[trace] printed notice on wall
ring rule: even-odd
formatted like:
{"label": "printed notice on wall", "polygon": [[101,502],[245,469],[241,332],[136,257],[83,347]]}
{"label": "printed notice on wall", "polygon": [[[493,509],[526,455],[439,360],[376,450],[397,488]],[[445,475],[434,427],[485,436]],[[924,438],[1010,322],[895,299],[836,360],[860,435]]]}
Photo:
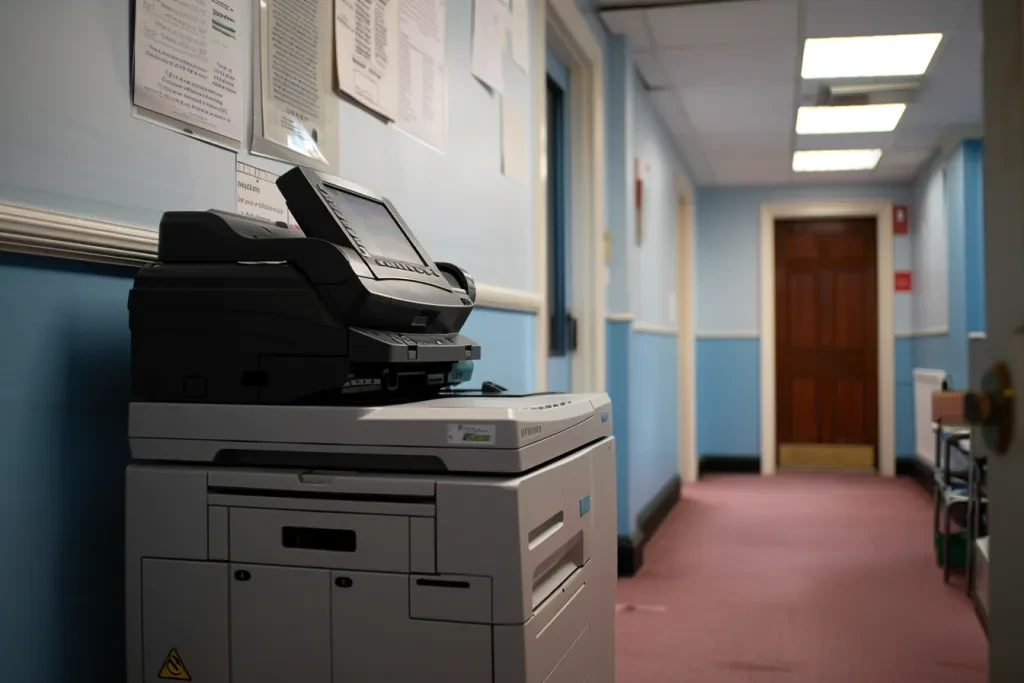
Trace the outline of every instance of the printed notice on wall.
{"label": "printed notice on wall", "polygon": [[135,12],[133,102],[135,106],[166,118],[163,124],[180,123],[180,130],[201,136],[203,131],[219,136],[221,141],[241,141],[243,137],[243,104],[240,80],[244,62],[239,33],[239,11],[242,0],[137,0]]}
{"label": "printed notice on wall", "polygon": [[508,0],[475,0],[474,7],[472,46],[472,74],[496,92],[502,93],[504,88],[503,69],[503,56],[508,37],[508,28],[510,20],[510,6]]}
{"label": "printed notice on wall", "polygon": [[443,152],[446,140],[445,26],[446,20],[446,0],[402,0],[400,18],[398,116],[396,122],[399,128],[438,150]]}
{"label": "printed notice on wall", "polygon": [[512,0],[510,23],[510,34],[511,52],[514,60],[525,72],[529,72],[529,19],[528,0]]}
{"label": "printed notice on wall", "polygon": [[335,0],[335,58],[339,89],[357,102],[391,120],[396,118],[398,106],[398,66],[399,0]]}
{"label": "printed notice on wall", "polygon": [[525,114],[522,108],[510,101],[508,97],[502,96],[502,117],[501,121],[502,145],[502,171],[504,175],[519,182],[526,182],[527,178],[528,162],[527,157],[528,143]]}
{"label": "printed notice on wall", "polygon": [[337,149],[337,108],[332,86],[332,0],[260,0],[258,35],[259,55],[253,70],[258,73],[259,106],[257,128],[263,135],[253,135],[253,152],[332,171],[336,163]]}
{"label": "printed notice on wall", "polygon": [[283,223],[299,231],[297,222],[288,210],[286,202],[276,185],[277,175],[241,162],[236,162],[236,210],[239,214],[276,223]]}

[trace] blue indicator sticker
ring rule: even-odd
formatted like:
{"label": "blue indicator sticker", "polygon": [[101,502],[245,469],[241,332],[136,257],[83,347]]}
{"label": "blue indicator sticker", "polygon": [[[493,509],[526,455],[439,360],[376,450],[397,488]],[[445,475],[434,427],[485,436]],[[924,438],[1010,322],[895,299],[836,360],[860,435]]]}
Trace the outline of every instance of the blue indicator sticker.
{"label": "blue indicator sticker", "polygon": [[609,413],[607,412],[602,412],[601,415],[601,422],[604,423],[608,421],[609,417]]}
{"label": "blue indicator sticker", "polygon": [[588,494],[579,500],[579,508],[581,517],[590,511],[591,505],[590,499],[590,495]]}

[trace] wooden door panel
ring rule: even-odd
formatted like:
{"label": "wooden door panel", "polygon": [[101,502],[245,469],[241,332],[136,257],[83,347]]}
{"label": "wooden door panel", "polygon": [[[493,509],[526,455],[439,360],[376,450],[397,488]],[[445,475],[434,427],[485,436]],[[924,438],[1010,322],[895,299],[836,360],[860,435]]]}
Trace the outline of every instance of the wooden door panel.
{"label": "wooden door panel", "polygon": [[780,444],[862,444],[875,446],[877,435],[877,319],[875,219],[846,219],[842,220],[780,221],[776,224],[776,313],[777,431]]}
{"label": "wooden door panel", "polygon": [[835,412],[835,420],[832,443],[864,443],[869,431],[865,413],[866,393],[865,382],[860,378],[845,378],[835,381],[834,403],[844,408]]}
{"label": "wooden door panel", "polygon": [[787,411],[789,417],[791,438],[794,442],[803,443],[817,443],[819,438],[819,400],[816,380],[812,377],[807,378],[794,378],[791,383],[789,394],[791,399]]}
{"label": "wooden door panel", "polygon": [[785,302],[789,313],[787,317],[787,341],[790,348],[797,349],[811,350],[817,348],[818,333],[819,327],[818,321],[819,307],[815,305],[816,285],[814,273],[794,273],[789,275],[786,285],[787,298]]}
{"label": "wooden door panel", "polygon": [[869,317],[875,315],[875,306],[864,299],[869,289],[865,282],[865,273],[859,272],[840,271],[834,275],[835,285],[833,300],[834,308],[833,320],[835,328],[834,348],[838,350],[849,350],[864,351],[875,339],[868,340],[866,332],[875,328],[867,322]]}
{"label": "wooden door panel", "polygon": [[861,235],[846,233],[832,234],[825,242],[826,259],[834,265],[845,263],[858,267],[869,259],[875,259],[874,249],[869,254],[868,249],[874,246],[874,240],[865,240]]}

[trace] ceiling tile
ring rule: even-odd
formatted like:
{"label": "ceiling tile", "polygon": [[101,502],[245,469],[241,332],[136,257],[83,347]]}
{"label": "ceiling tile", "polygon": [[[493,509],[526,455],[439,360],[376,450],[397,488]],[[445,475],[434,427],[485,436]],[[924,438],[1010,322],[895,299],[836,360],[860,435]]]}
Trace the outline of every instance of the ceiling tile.
{"label": "ceiling tile", "polygon": [[752,87],[724,87],[684,88],[679,91],[684,110],[696,130],[703,134],[725,133],[733,136],[744,135],[751,137],[773,135],[788,144],[794,121],[793,104],[793,85],[788,83],[768,84]]}
{"label": "ceiling tile", "polygon": [[803,135],[795,136],[796,144],[796,149],[805,150],[836,149],[856,149],[871,148],[888,149],[896,142],[896,135],[893,131],[889,133],[850,134],[822,135]]}
{"label": "ceiling tile", "polygon": [[972,0],[807,0],[804,18],[804,32],[806,38],[939,32],[950,33],[958,28],[961,19]]}
{"label": "ceiling tile", "polygon": [[758,157],[762,155],[775,155],[784,158],[789,158],[791,146],[788,135],[766,135],[748,134],[739,136],[713,132],[701,134],[701,141],[704,148],[713,159],[724,158],[741,158],[745,156]]}
{"label": "ceiling tile", "polygon": [[798,0],[745,0],[719,3],[707,3],[647,10],[648,22],[657,48],[670,48],[732,44],[745,44],[753,42],[785,42],[798,40]]}
{"label": "ceiling tile", "polygon": [[848,184],[867,183],[872,182],[872,177],[873,171],[833,172],[820,172],[798,173],[791,170],[788,175],[791,182],[802,184]]}
{"label": "ceiling tile", "polygon": [[943,131],[942,126],[914,124],[904,120],[894,132],[894,144],[906,147],[935,147]]}
{"label": "ceiling tile", "polygon": [[660,52],[661,62],[670,80],[678,87],[702,87],[747,86],[765,83],[794,82],[798,69],[798,45],[795,41],[790,43],[771,43],[730,46],[724,45],[664,50]]}
{"label": "ceiling tile", "polygon": [[940,48],[925,78],[917,100],[910,104],[904,116],[907,125],[934,125],[939,126],[964,123],[981,123],[983,116],[982,106],[981,47],[981,35],[973,32],[960,32],[949,37]]}
{"label": "ceiling tile", "polygon": [[626,36],[634,50],[647,50],[652,48],[651,36],[644,19],[644,10],[623,10],[619,11],[601,11],[601,16],[611,33]]}
{"label": "ceiling tile", "polygon": [[677,89],[679,99],[684,105],[698,107],[702,109],[743,108],[755,110],[765,108],[771,109],[782,107],[790,109],[795,122],[794,95],[795,82],[791,81],[779,81],[777,82],[763,82],[756,85],[684,87]]}
{"label": "ceiling tile", "polygon": [[661,113],[668,115],[676,115],[681,113],[681,102],[679,92],[673,89],[657,89],[647,91],[649,96]]}
{"label": "ceiling tile", "polygon": [[637,70],[640,74],[648,86],[652,88],[663,88],[669,86],[669,81],[656,53],[643,51],[634,52],[634,60]]}
{"label": "ceiling tile", "polygon": [[702,145],[701,138],[695,135],[677,135],[676,139],[680,149],[694,176],[693,181],[699,185],[712,185],[717,183],[716,177]]}
{"label": "ceiling tile", "polygon": [[789,179],[790,171],[788,164],[783,161],[746,159],[748,160],[715,160],[715,174],[721,184],[741,186],[746,185],[771,185],[784,183]]}
{"label": "ceiling tile", "polygon": [[916,170],[926,163],[932,156],[934,148],[895,148],[884,152],[877,166],[878,170]]}
{"label": "ceiling tile", "polygon": [[753,137],[771,135],[788,141],[790,137],[791,123],[791,113],[784,110],[771,111],[746,109],[732,110],[703,111],[695,113],[684,107],[695,130],[700,134],[729,134],[735,136],[748,136]]}

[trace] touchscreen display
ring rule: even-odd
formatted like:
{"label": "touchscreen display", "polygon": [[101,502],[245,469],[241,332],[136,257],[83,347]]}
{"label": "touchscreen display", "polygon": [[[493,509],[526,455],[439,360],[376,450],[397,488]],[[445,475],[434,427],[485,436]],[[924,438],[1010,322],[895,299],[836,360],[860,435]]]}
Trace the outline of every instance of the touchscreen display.
{"label": "touchscreen display", "polygon": [[379,202],[324,184],[332,199],[352,228],[358,232],[359,238],[369,252],[373,255],[421,265],[426,265],[404,233],[385,205]]}

